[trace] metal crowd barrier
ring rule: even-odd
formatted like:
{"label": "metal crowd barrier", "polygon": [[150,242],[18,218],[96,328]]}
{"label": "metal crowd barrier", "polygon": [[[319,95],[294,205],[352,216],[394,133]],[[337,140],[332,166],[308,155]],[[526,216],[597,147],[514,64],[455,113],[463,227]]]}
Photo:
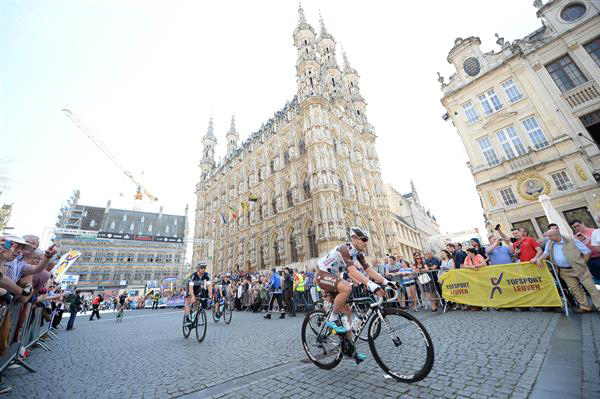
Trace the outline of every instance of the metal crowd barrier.
{"label": "metal crowd barrier", "polygon": [[[37,372],[19,356],[20,354],[37,343],[45,350],[49,351],[51,349],[39,339],[47,333],[55,336],[51,338],[56,339],[57,337],[52,330],[52,320],[49,323],[47,328],[43,328],[44,319],[43,316],[44,308],[32,305],[29,312],[28,318],[22,322],[20,329],[18,329],[19,319],[23,311],[25,304],[15,303],[0,308],[0,331],[7,329],[7,334],[0,334],[0,338],[4,340],[4,344],[8,343],[4,352],[0,357],[0,373],[13,364],[23,367],[31,373]],[[55,312],[53,312],[52,319],[54,318]],[[4,323],[9,323],[8,327]]]}

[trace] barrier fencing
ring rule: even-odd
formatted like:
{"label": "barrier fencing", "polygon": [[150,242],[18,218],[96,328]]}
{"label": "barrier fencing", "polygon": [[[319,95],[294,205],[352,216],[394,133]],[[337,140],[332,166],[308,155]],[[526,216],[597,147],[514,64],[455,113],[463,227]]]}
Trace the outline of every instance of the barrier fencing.
{"label": "barrier fencing", "polygon": [[23,320],[19,328],[20,318],[24,316],[25,304],[18,304],[14,303],[7,306],[5,305],[0,308],[0,373],[13,364],[24,368],[28,371],[32,373],[36,372],[20,355],[35,344],[39,344],[46,352],[51,350],[40,338],[46,334],[52,339],[58,339],[52,327],[52,322],[56,315],[56,311],[52,312],[50,321],[46,322],[43,316],[44,308],[32,305],[28,315],[27,320]]}

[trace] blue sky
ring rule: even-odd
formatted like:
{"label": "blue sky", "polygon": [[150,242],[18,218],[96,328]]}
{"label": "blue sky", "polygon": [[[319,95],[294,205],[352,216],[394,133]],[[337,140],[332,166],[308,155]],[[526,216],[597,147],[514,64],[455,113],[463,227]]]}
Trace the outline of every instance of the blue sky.
{"label": "blue sky", "polygon": [[[143,173],[148,189],[157,195],[166,212],[181,214],[188,203],[193,214],[195,203],[193,192],[199,176],[200,142],[212,111],[218,140],[217,156],[225,154],[224,136],[233,112],[243,140],[296,94],[295,53],[291,35],[297,23],[297,1],[270,1],[255,2],[137,1],[0,1],[0,83],[0,166],[7,179],[0,202],[15,204],[11,224],[19,234],[38,233],[53,225],[59,208],[74,189],[81,189],[83,203],[102,206],[111,198],[115,207],[131,208],[135,188],[59,110],[68,104],[135,174]],[[480,36],[484,52],[496,49],[494,32],[512,41],[540,27],[530,1],[455,1],[417,2],[303,1],[308,20],[317,30],[319,7],[330,33],[345,47],[351,63],[359,72],[370,119],[379,137],[377,144],[384,180],[405,193],[412,177],[424,203],[437,217],[444,232],[483,226],[480,207],[462,144],[452,124],[443,122],[437,71],[447,76],[453,72],[445,58],[456,37]],[[158,205],[147,205],[144,210],[157,211]]]}

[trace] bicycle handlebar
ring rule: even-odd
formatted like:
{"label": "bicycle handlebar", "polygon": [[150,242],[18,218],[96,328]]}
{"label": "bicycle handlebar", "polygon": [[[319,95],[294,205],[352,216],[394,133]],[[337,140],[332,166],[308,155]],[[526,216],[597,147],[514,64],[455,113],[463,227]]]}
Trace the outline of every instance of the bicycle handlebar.
{"label": "bicycle handlebar", "polygon": [[[377,301],[370,305],[371,308],[381,306],[384,301],[384,296],[380,296]],[[386,302],[394,302],[398,299],[399,295],[399,291],[397,288],[393,297],[385,301]],[[382,289],[384,289],[383,286]]]}

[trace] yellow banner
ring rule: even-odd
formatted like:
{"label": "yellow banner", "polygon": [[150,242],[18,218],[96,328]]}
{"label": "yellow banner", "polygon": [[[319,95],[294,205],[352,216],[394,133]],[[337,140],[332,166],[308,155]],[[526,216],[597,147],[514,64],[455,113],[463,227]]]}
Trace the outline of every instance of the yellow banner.
{"label": "yellow banner", "polygon": [[506,307],[561,307],[562,303],[553,277],[546,267],[542,268],[533,263],[519,263],[513,264],[489,266],[477,269],[459,269],[451,270],[440,276],[440,282],[444,299],[457,303],[476,306],[501,308]]}

